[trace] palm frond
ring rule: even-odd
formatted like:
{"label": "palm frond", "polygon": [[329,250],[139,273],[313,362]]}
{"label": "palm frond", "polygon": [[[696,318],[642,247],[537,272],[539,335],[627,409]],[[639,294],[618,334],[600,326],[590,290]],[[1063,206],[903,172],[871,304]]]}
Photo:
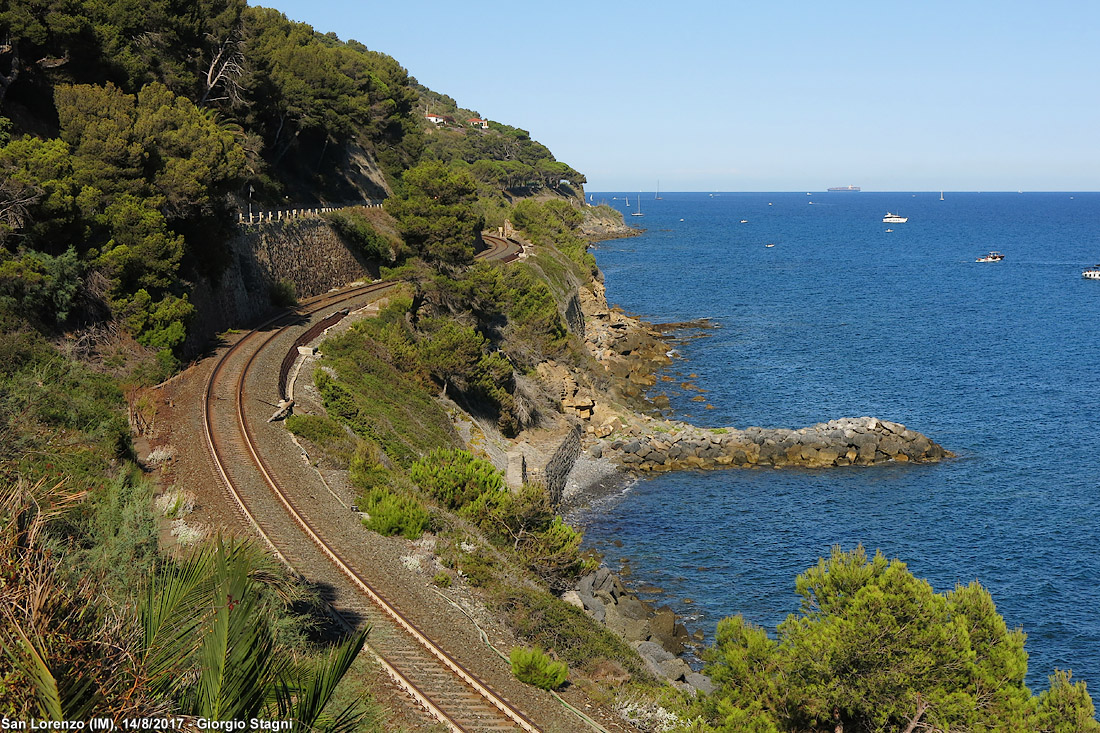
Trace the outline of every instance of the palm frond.
{"label": "palm frond", "polygon": [[258,715],[273,695],[273,682],[281,677],[286,664],[285,658],[276,655],[274,639],[267,625],[259,621],[262,612],[257,586],[250,576],[258,561],[257,552],[250,546],[241,544],[228,549],[223,545],[218,548],[215,556],[214,605],[208,626],[204,627],[199,657],[201,666],[196,713],[213,719],[247,719]]}
{"label": "palm frond", "polygon": [[13,667],[30,680],[35,689],[36,703],[42,716],[50,720],[64,720],[61,696],[57,682],[42,654],[24,632],[17,620],[6,612],[4,615],[7,628],[0,629],[0,646],[11,661]]}
{"label": "palm frond", "polygon": [[324,718],[323,713],[337,687],[364,646],[370,628],[365,628],[351,635],[344,643],[334,649],[322,660],[312,666],[305,675],[299,674],[296,696],[292,713],[296,731],[322,729],[332,733],[349,733],[356,728],[360,718],[355,704],[349,705],[334,718]]}
{"label": "palm frond", "polygon": [[207,610],[213,604],[208,581],[212,572],[212,558],[210,552],[198,549],[180,564],[164,573],[148,586],[141,608],[142,630],[141,663],[153,691],[169,695],[183,683],[183,673],[196,652],[199,642],[199,632]]}

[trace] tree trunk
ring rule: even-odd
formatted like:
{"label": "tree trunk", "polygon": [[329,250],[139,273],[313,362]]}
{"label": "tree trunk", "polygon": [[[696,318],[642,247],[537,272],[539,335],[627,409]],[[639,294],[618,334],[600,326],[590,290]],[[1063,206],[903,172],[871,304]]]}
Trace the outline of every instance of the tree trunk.
{"label": "tree trunk", "polygon": [[13,43],[0,46],[0,58],[6,53],[11,53],[11,61],[10,70],[7,75],[0,73],[0,109],[2,109],[5,97],[9,87],[18,78],[20,70],[20,59],[17,45]]}
{"label": "tree trunk", "polygon": [[914,715],[907,726],[901,733],[913,733],[920,724],[920,721],[925,712],[929,709],[930,704],[917,693],[916,700],[916,710]]}

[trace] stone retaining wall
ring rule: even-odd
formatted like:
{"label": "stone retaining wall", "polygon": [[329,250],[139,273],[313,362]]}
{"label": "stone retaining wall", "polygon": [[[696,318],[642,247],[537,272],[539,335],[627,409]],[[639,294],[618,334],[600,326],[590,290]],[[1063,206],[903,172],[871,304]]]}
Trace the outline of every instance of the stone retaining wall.
{"label": "stone retaining wall", "polygon": [[288,282],[294,285],[296,295],[300,298],[312,297],[368,275],[367,263],[358,258],[339,238],[325,220],[320,218],[307,218],[261,225],[248,230],[244,236],[267,282]]}
{"label": "stone retaining wall", "polygon": [[581,432],[579,428],[574,428],[566,436],[542,471],[542,479],[554,507],[560,505],[567,478],[574,464],[582,449],[581,442]]}
{"label": "stone retaining wall", "polygon": [[668,432],[655,432],[645,435],[610,436],[599,443],[599,452],[632,470],[655,471],[732,466],[791,466],[813,468],[870,465],[891,461],[934,462],[952,454],[922,434],[897,423],[869,417],[839,419],[796,430],[752,427],[741,430],[732,428],[708,429],[674,423]]}
{"label": "stone retaining wall", "polygon": [[322,218],[305,218],[292,221],[274,221],[243,228],[228,243],[230,256],[228,265],[216,282],[203,279],[193,285],[191,299],[196,308],[184,349],[185,355],[192,356],[204,351],[211,335],[229,328],[255,322],[276,310],[271,298],[272,285],[279,282],[291,283],[298,298],[311,297],[364,277],[373,276],[370,265],[352,253]]}

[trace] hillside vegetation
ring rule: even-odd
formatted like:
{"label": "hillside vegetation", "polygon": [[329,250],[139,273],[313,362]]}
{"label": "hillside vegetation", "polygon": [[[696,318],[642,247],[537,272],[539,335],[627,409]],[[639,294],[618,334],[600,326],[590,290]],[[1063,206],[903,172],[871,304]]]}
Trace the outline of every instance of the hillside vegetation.
{"label": "hillside vegetation", "polygon": [[[120,717],[169,711],[209,717],[291,719],[299,729],[376,729],[380,717],[360,692],[341,695],[356,702],[333,709],[326,702],[364,640],[360,634],[335,647],[314,637],[320,610],[313,595],[250,547],[213,539],[175,558],[159,553],[151,485],[137,463],[128,422],[150,421],[156,410],[142,388],[177,371],[192,322],[194,284],[224,277],[239,211],[289,202],[343,204],[388,197],[387,212],[349,208],[331,214],[332,230],[366,261],[411,279],[415,319],[390,321],[373,358],[348,352],[355,365],[323,388],[337,418],[298,421],[296,428],[344,440],[357,476],[366,481],[383,450],[398,456],[402,471],[435,447],[457,447],[455,432],[431,398],[441,378],[453,395],[509,424],[518,419],[511,397],[513,363],[496,349],[550,324],[545,349],[560,352],[566,339],[553,299],[528,276],[472,263],[487,218],[507,216],[505,190],[486,191],[468,161],[424,155],[430,128],[418,107],[422,89],[394,59],[237,0],[145,3],[140,12],[121,0],[14,0],[0,8],[0,352],[0,659],[0,713],[13,718],[81,719],[92,713]],[[478,302],[496,321],[491,335],[445,315],[461,307],[441,301],[478,287],[467,275],[495,288]],[[391,395],[404,379],[410,410],[392,399],[357,444],[345,426],[363,426],[377,402],[359,403],[351,388]],[[526,136],[518,145],[531,165],[554,158]],[[523,182],[520,193],[566,185],[551,176]],[[405,377],[394,370],[404,352],[411,370]]]}
{"label": "hillside vegetation", "polygon": [[[131,444],[130,429],[156,414],[145,388],[179,371],[192,328],[197,283],[215,288],[230,269],[238,215],[253,206],[332,203],[326,225],[374,272],[402,284],[376,318],[362,320],[326,342],[314,380],[323,414],[291,416],[286,425],[317,454],[347,470],[370,531],[411,540],[432,533],[440,587],[462,584],[502,619],[523,647],[509,655],[518,677],[548,690],[571,682],[599,701],[638,695],[647,707],[664,694],[667,710],[645,724],[650,730],[735,731],[1097,731],[1086,686],[1057,671],[1048,691],[1034,696],[1024,685],[1023,632],[1009,630],[980,585],[937,594],[898,562],[838,551],[795,581],[804,606],[771,636],[739,619],[725,620],[705,660],[716,687],[711,696],[681,697],[654,685],[651,672],[628,644],[559,596],[595,564],[538,482],[508,490],[499,469],[464,443],[450,418],[462,412],[503,441],[561,417],[561,397],[536,377],[548,361],[595,386],[612,381],[585,350],[577,289],[601,277],[582,233],[584,177],[521,129],[489,120],[418,84],[394,59],[241,0],[147,0],[139,9],[125,0],[7,0],[0,11],[0,605],[0,715],[62,720],[175,713],[213,718],[292,720],[296,730],[379,730],[381,713],[361,690],[334,692],[365,640],[362,633],[335,642],[318,632],[321,602],[251,545],[213,537],[189,550],[160,552],[150,484]],[[508,220],[532,246],[529,258],[504,266],[476,260],[484,231]],[[294,302],[286,283],[268,283],[279,307]]]}
{"label": "hillside vegetation", "polygon": [[[316,202],[357,202],[411,189],[420,197],[439,168],[415,166],[435,161],[462,178],[450,206],[475,201],[474,212],[461,219],[465,240],[472,244],[486,218],[501,224],[506,191],[524,193],[583,183],[583,177],[522,131],[493,122],[490,130],[468,127],[437,129],[423,118],[422,96],[429,94],[392,58],[287,19],[282,13],[232,0],[179,3],[156,0],[135,14],[126,2],[16,0],[0,12],[0,278],[0,301],[44,330],[115,319],[143,346],[156,352],[163,374],[175,369],[194,308],[188,296],[195,278],[217,279],[229,260],[225,240],[232,235],[237,212],[247,208]],[[415,198],[395,212],[413,246],[433,240],[432,228],[454,212],[421,206],[427,199]],[[391,257],[390,252],[368,247],[364,254]],[[364,175],[363,160],[382,175]]]}

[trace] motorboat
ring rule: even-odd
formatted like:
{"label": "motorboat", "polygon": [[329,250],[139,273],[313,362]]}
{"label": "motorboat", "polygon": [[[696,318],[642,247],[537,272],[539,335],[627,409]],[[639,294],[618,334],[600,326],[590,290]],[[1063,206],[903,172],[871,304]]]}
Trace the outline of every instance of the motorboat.
{"label": "motorboat", "polygon": [[908,217],[903,217],[897,214],[892,213],[888,211],[881,221],[884,223],[904,223],[908,221]]}
{"label": "motorboat", "polygon": [[995,251],[990,251],[986,256],[980,257],[975,260],[977,262],[999,262],[1004,259],[1004,255],[1000,253]]}
{"label": "motorboat", "polygon": [[1100,263],[1094,266],[1083,271],[1082,274],[1083,278],[1100,280]]}

